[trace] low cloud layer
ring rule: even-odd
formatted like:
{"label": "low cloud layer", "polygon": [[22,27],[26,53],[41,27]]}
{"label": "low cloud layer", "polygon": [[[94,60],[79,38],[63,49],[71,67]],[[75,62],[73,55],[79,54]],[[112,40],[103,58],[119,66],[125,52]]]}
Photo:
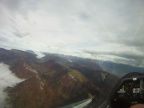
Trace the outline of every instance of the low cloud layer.
{"label": "low cloud layer", "polygon": [[94,57],[98,59],[100,58],[98,57],[102,57],[99,59],[105,58],[105,60],[107,60],[120,63],[126,64],[130,64],[134,66],[143,67],[144,63],[144,54],[140,52],[132,51],[123,52],[125,51],[119,51],[117,50],[112,52],[108,51],[91,51],[85,50],[82,52],[89,54]]}
{"label": "low cloud layer", "polygon": [[[96,56],[102,59],[109,58],[115,62],[119,59],[127,58],[128,64],[131,61],[140,62],[139,59],[144,59],[142,55],[144,55],[144,29],[144,0],[118,0],[120,1],[112,0],[74,0],[70,1],[64,0],[58,1],[60,0],[0,0],[0,46],[7,48],[13,48],[29,50],[33,50],[37,52],[45,52],[60,53],[79,56],[86,57],[95,58],[93,54],[84,51],[94,52],[98,52]],[[103,52],[105,54],[100,54]]]}
{"label": "low cloud layer", "polygon": [[34,53],[38,56],[35,56],[39,59],[45,56],[43,53],[36,52]]}
{"label": "low cloud layer", "polygon": [[10,70],[8,65],[1,63],[0,64],[0,108],[4,108],[5,104],[5,100],[7,96],[6,92],[4,92],[4,89],[8,87],[12,87],[18,83],[22,81],[24,81],[20,79],[15,76]]}

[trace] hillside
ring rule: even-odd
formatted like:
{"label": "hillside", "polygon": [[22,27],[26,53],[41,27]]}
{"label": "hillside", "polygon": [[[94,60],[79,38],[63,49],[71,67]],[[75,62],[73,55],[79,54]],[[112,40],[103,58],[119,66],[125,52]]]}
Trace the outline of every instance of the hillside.
{"label": "hillside", "polygon": [[[107,96],[114,85],[115,83],[113,82],[117,82],[118,78],[111,74],[102,70],[99,66],[98,64],[91,62],[91,67],[88,65],[86,68],[86,61],[82,63],[83,62],[76,62],[68,61],[70,60],[65,57],[65,58],[54,59],[54,57],[48,58],[50,59],[47,58],[37,59],[35,54],[23,51],[17,50],[10,50],[0,49],[0,62],[3,62],[9,65],[12,72],[19,78],[26,79],[22,82],[17,84],[16,86],[7,88],[6,91],[7,92],[9,97],[6,100],[8,104],[12,105],[12,108],[54,108],[67,105],[71,103],[80,101],[91,97],[95,95],[96,96],[97,96],[96,100],[99,105]],[[89,59],[87,63],[90,63]],[[94,64],[96,68],[94,70]],[[107,91],[104,90],[107,89]]]}

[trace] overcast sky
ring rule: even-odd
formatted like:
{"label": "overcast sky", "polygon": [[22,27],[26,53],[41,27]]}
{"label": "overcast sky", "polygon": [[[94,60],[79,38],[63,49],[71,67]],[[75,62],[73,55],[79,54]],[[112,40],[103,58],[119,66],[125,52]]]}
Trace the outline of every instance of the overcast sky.
{"label": "overcast sky", "polygon": [[124,63],[130,63],[139,66],[144,64],[144,8],[144,0],[0,0],[0,46],[8,49],[13,48],[27,50],[42,51],[55,53],[59,53],[93,58],[105,60],[109,60]]}

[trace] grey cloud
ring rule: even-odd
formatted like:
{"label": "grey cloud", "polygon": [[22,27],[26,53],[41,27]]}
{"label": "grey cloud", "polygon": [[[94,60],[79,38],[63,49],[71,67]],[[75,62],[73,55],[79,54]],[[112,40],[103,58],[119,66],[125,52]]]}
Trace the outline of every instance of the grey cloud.
{"label": "grey cloud", "polygon": [[144,20],[144,15],[140,15],[139,18],[136,19],[134,24],[131,24],[132,28],[131,26],[126,32],[120,33],[119,34],[119,35],[116,41],[115,42],[122,44],[124,44],[126,46],[133,47],[137,49],[138,51],[143,52],[144,52],[144,41],[143,43],[144,37],[144,23],[143,18]]}
{"label": "grey cloud", "polygon": [[138,64],[142,64],[141,63],[144,59],[144,51],[143,53],[130,51],[121,52],[115,51],[111,52],[101,51],[92,51],[84,50],[83,52],[90,54],[93,56],[99,56],[103,55],[103,56],[107,55],[120,57],[124,59],[127,59],[127,61],[131,61],[132,60],[138,63]]}
{"label": "grey cloud", "polygon": [[37,9],[35,7],[38,2],[38,0],[0,0],[0,3],[1,7],[2,7],[8,11],[9,11],[9,15],[13,17],[15,17],[16,14],[19,14],[25,17],[26,15],[27,17],[28,11]]}
{"label": "grey cloud", "polygon": [[1,36],[0,37],[0,42],[8,42],[10,40],[8,38]]}
{"label": "grey cloud", "polygon": [[[44,49],[39,44],[39,42],[45,44],[44,46],[53,46],[51,47],[57,46],[51,51],[58,50],[63,52],[66,51],[65,49],[69,49],[69,51],[78,51],[82,49],[88,49],[85,53],[89,53],[93,55],[110,55],[129,59],[133,59],[140,62],[140,59],[143,59],[144,45],[144,35],[143,37],[144,32],[143,27],[144,29],[144,23],[143,19],[144,15],[142,14],[144,9],[144,0],[118,0],[120,1],[112,0],[75,0],[71,1],[61,0],[62,1],[56,0],[0,0],[0,25],[3,29],[6,26],[5,30],[9,32],[15,35],[12,40],[16,40],[18,42],[13,42],[15,46],[23,47],[27,48],[27,44],[23,44],[23,41],[31,42],[30,43],[34,46],[30,47],[33,49],[37,49],[35,43],[37,43],[40,49]],[[112,45],[113,44],[122,45],[127,48],[125,52],[123,51],[116,52]],[[91,46],[94,49],[99,48],[103,47],[110,48],[110,52],[95,52],[95,50],[90,50]],[[31,32],[33,36],[33,40],[29,41],[31,39],[24,40],[23,36],[24,37],[30,35]],[[60,44],[59,39],[64,40],[71,45]],[[21,38],[21,44],[15,45],[19,42],[15,37],[15,36]],[[40,30],[45,28],[49,31],[53,32],[44,32]],[[0,37],[0,39],[5,41],[8,39],[5,37]],[[130,51],[128,50],[133,47],[136,51]],[[88,44],[83,41],[87,41],[95,44]],[[7,30],[7,28],[11,28],[13,30]],[[8,22],[7,17],[12,24]],[[42,38],[39,38],[38,35],[42,36]],[[33,22],[37,22],[34,26]],[[46,42],[47,39],[51,42]],[[112,47],[106,47],[107,45]],[[9,27],[11,25],[14,27]],[[16,29],[21,28],[23,29]],[[29,32],[26,31],[29,30]],[[52,44],[49,43],[52,42]],[[59,50],[63,49],[65,50]]]}
{"label": "grey cloud", "polygon": [[10,42],[10,40],[8,36],[7,38],[7,34],[3,32],[0,32],[0,43],[5,43]]}
{"label": "grey cloud", "polygon": [[16,21],[12,18],[9,18],[9,19],[12,23],[12,25],[13,27],[17,25]]}
{"label": "grey cloud", "polygon": [[85,21],[88,21],[90,19],[90,15],[87,14],[83,12],[84,13],[80,12],[82,13],[79,13],[80,18]]}
{"label": "grey cloud", "polygon": [[17,27],[13,26],[12,26],[15,31],[15,32],[12,33],[17,37],[22,38],[29,35],[31,34],[28,32],[24,32],[20,31]]}
{"label": "grey cloud", "polygon": [[21,1],[22,0],[0,0],[0,3],[4,6],[11,10],[16,10],[18,8]]}
{"label": "grey cloud", "polygon": [[13,34],[17,37],[22,38],[29,35],[31,34],[28,32],[13,32]]}
{"label": "grey cloud", "polygon": [[27,16],[23,16],[23,18],[27,21],[28,21],[28,17]]}

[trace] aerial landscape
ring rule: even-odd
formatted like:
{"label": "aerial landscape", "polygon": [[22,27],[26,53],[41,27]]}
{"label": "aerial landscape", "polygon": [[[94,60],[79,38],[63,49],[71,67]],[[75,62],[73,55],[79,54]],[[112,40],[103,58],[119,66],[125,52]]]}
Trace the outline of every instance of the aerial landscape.
{"label": "aerial landscape", "polygon": [[98,108],[105,100],[109,95],[111,91],[121,77],[128,73],[135,72],[144,72],[144,29],[144,19],[143,9],[144,1],[142,0],[137,1],[133,0],[88,0],[74,0],[70,1],[64,0],[0,0],[0,108],[65,108],[71,104],[87,100],[88,99],[93,99],[88,108]]}
{"label": "aerial landscape", "polygon": [[[99,66],[99,65],[89,59],[85,59],[79,60],[75,57],[61,55],[51,54],[46,54],[45,58],[37,59],[35,54],[23,51],[13,49],[11,50],[0,49],[0,61],[2,62],[1,66],[5,64],[9,65],[9,71],[11,71],[12,75],[16,77],[13,78],[9,80],[17,80],[13,83],[17,85],[5,88],[5,92],[8,93],[8,97],[6,99],[7,104],[11,104],[13,108],[47,108],[51,108],[58,107],[70,104],[71,103],[77,102],[85,99],[90,98],[96,95],[98,99],[97,101],[101,100],[100,102],[105,98],[110,91],[114,85],[115,83],[118,79],[117,77],[109,73],[102,70]],[[88,67],[88,64],[92,64],[90,65]],[[4,70],[4,72],[8,72],[6,71]],[[107,89],[106,93],[105,89]]]}

